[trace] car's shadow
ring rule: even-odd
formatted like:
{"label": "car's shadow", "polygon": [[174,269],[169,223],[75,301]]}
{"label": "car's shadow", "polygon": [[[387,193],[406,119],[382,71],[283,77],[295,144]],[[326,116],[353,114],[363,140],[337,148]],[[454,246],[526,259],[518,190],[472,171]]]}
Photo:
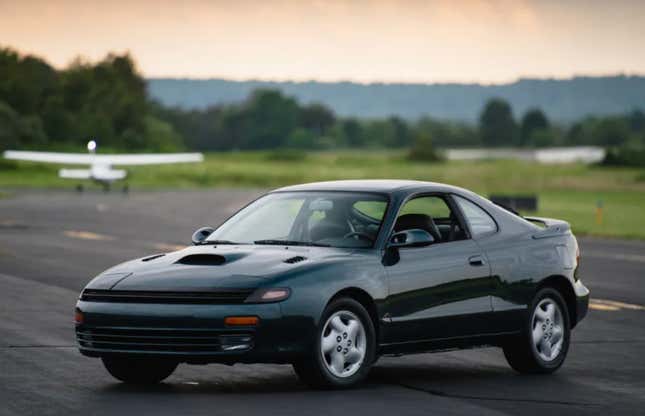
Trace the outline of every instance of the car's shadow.
{"label": "car's shadow", "polygon": [[[255,371],[242,370],[243,367],[230,368],[221,366],[213,368],[191,369],[190,373],[172,377],[163,383],[150,386],[111,383],[104,388],[108,391],[122,393],[162,393],[205,394],[209,393],[224,394],[261,394],[313,392],[300,382],[290,366],[271,366],[270,371],[260,365]],[[353,391],[381,389],[386,386],[394,386],[402,388],[412,388],[422,390],[427,387],[429,392],[438,391],[446,387],[458,387],[479,390],[516,382],[519,377],[512,370],[500,366],[470,367],[463,365],[455,367],[443,364],[420,363],[393,363],[377,364],[371,371],[366,381]],[[522,377],[528,383],[536,377]]]}

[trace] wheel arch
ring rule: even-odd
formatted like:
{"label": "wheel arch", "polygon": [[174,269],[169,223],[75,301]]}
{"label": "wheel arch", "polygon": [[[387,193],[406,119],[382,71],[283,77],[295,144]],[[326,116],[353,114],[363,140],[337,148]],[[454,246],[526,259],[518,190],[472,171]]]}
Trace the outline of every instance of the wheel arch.
{"label": "wheel arch", "polygon": [[335,300],[344,297],[350,298],[360,303],[367,311],[373,323],[377,344],[378,345],[380,338],[380,329],[377,306],[372,296],[364,290],[357,287],[348,287],[337,292],[332,296],[327,304],[328,305]]}
{"label": "wheel arch", "polygon": [[570,281],[565,276],[559,275],[553,275],[542,280],[536,289],[536,293],[540,290],[546,287],[552,288],[556,290],[561,294],[565,301],[570,319],[570,326],[572,330],[575,327],[578,321],[577,317],[576,300],[576,296]]}

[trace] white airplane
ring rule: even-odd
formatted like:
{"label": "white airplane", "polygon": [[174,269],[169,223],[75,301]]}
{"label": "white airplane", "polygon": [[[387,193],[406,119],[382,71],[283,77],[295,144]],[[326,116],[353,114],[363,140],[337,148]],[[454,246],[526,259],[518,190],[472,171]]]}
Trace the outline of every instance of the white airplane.
{"label": "white airplane", "polygon": [[[4,152],[4,158],[14,160],[61,164],[90,165],[89,169],[60,169],[58,173],[60,178],[73,179],[90,179],[102,185],[108,191],[113,181],[126,179],[127,174],[126,170],[112,168],[113,165],[128,166],[181,163],[194,163],[203,161],[203,153],[175,153],[153,154],[96,154],[97,143],[92,140],[87,143],[88,154],[74,153],[45,152],[8,150]],[[78,185],[77,190],[82,191],[82,186]],[[127,191],[126,184],[123,191]]]}

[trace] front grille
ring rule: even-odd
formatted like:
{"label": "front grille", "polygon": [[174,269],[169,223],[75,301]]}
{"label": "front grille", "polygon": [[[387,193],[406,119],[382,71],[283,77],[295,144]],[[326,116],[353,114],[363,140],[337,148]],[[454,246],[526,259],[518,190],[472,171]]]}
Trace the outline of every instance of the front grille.
{"label": "front grille", "polygon": [[166,291],[146,291],[112,290],[85,289],[81,295],[81,300],[89,302],[141,303],[166,304],[242,304],[255,289],[229,289],[216,291],[200,292]]}
{"label": "front grille", "polygon": [[76,331],[77,341],[80,347],[89,349],[132,352],[201,353],[213,353],[229,351],[240,351],[252,348],[253,337],[252,333],[227,333],[220,331],[193,329],[163,329],[120,327],[119,328],[105,327],[91,328],[77,327]]}

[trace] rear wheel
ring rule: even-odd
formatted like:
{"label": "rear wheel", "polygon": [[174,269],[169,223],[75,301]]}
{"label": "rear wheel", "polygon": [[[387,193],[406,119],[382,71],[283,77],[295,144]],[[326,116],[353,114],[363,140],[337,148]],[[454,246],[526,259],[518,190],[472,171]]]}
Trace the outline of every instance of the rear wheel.
{"label": "rear wheel", "polygon": [[105,367],[110,374],[117,379],[125,383],[134,384],[155,384],[161,382],[172,374],[179,363],[172,361],[151,359],[103,357],[102,360]]}
{"label": "rear wheel", "polygon": [[294,368],[300,379],[310,386],[318,388],[345,388],[354,386],[366,377],[374,360],[375,348],[375,332],[373,323],[364,307],[355,300],[348,298],[341,298],[330,303],[323,313],[312,352],[302,360],[294,364]]}
{"label": "rear wheel", "polygon": [[563,364],[568,351],[570,339],[570,320],[565,302],[557,290],[550,288],[544,288],[537,293],[531,306],[527,321],[521,335],[504,346],[504,354],[510,366],[517,371],[523,373],[551,373],[555,371]]}

